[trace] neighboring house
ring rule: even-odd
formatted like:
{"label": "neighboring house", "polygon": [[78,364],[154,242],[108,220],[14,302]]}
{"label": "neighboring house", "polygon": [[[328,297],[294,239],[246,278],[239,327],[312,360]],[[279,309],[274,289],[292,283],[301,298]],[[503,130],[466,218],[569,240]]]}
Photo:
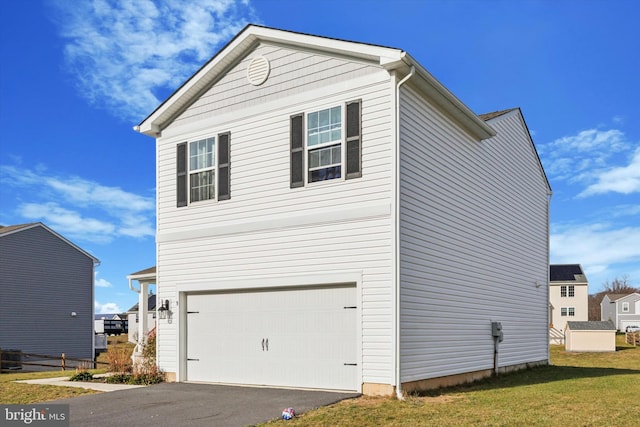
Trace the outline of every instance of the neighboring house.
{"label": "neighboring house", "polygon": [[[402,394],[413,390],[468,381],[502,371],[548,363],[548,271],[548,226],[550,187],[519,108],[477,116],[403,50],[249,25],[135,129],[156,139],[157,177],[157,296],[168,309],[158,320],[158,363],[171,380],[353,390],[369,394]],[[502,330],[492,328],[492,322],[501,322]]]}
{"label": "neighboring house", "polygon": [[565,347],[566,351],[575,352],[616,352],[616,328],[612,321],[568,321],[566,328],[566,340]]}
{"label": "neighboring house", "polygon": [[562,344],[564,341],[564,333],[567,321],[588,321],[588,282],[581,265],[577,264],[550,265],[549,298],[549,324],[550,342],[553,344]]}
{"label": "neighboring house", "polygon": [[[156,295],[150,295],[149,286],[156,283],[156,265],[128,275],[127,277],[130,289],[138,294],[138,303],[133,306],[129,311],[129,333],[128,340],[137,344],[136,350],[133,356],[134,362],[141,353],[148,332],[152,330],[155,326],[156,312]],[[139,288],[134,287],[134,281],[138,282]]]}
{"label": "neighboring house", "polygon": [[601,302],[601,320],[608,320],[613,321],[619,331],[625,332],[627,326],[635,326],[640,325],[640,293],[633,293],[629,294],[606,294]]}
{"label": "neighboring house", "polygon": [[128,333],[128,323],[127,316],[123,314],[96,314],[94,317],[94,330],[96,334],[119,335],[123,333]]}
{"label": "neighboring house", "polygon": [[92,359],[94,355],[94,268],[100,261],[42,223],[31,223],[0,228],[0,290],[2,305],[0,312],[0,349],[18,349],[24,352],[60,357],[63,352],[67,357]]}
{"label": "neighboring house", "polygon": [[[139,303],[134,304],[127,312],[130,328],[128,336],[128,341],[134,343],[138,343],[139,329]],[[149,331],[155,327],[156,311],[156,294],[150,294],[147,299],[147,326],[144,330],[144,335],[146,335]]]}

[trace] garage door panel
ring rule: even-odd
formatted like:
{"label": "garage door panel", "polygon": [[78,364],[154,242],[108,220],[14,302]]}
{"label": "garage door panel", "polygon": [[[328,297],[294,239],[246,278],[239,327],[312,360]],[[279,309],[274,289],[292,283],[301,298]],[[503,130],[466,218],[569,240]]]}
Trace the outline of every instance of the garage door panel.
{"label": "garage door panel", "polygon": [[195,312],[187,316],[187,357],[192,360],[187,362],[187,378],[191,381],[219,382],[354,390],[358,390],[358,366],[353,366],[357,361],[357,310],[344,307],[355,307],[356,287],[352,286],[269,291],[199,294],[187,295],[188,312]]}

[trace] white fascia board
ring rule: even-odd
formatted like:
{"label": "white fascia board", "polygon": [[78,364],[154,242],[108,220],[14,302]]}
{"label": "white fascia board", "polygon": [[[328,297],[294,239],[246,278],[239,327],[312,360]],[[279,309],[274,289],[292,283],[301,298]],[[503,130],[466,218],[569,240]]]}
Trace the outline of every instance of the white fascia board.
{"label": "white fascia board", "polygon": [[[415,66],[418,79],[411,79],[409,83],[415,84],[434,101],[461,124],[470,134],[479,140],[487,139],[496,135],[496,131],[482,120],[451,92],[443,85],[417,61],[407,53],[403,51],[402,60],[407,68]],[[399,68],[397,62],[389,62],[384,65],[388,70]]]}

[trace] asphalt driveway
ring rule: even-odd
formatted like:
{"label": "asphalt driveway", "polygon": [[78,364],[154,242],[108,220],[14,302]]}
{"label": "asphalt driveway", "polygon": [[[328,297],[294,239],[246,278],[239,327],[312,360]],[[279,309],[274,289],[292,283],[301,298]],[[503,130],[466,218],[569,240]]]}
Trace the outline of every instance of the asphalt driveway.
{"label": "asphalt driveway", "polygon": [[146,387],[82,396],[50,402],[70,404],[70,427],[112,427],[117,425],[138,426],[196,427],[201,426],[245,426],[265,422],[280,417],[284,408],[293,407],[297,414],[346,399],[360,396],[356,393],[342,393],[319,391],[242,387],[207,384],[181,383],[164,383]]}

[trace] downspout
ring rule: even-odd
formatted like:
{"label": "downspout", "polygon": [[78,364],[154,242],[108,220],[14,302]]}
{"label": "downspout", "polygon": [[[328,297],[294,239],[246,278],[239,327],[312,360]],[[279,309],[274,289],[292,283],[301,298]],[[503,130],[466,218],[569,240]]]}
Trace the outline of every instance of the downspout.
{"label": "downspout", "polygon": [[411,66],[410,72],[396,85],[395,114],[395,151],[396,155],[395,162],[395,167],[394,212],[395,220],[394,229],[394,265],[395,269],[394,273],[395,285],[395,354],[396,397],[400,400],[404,400],[401,383],[400,360],[400,271],[400,198],[400,97],[400,87],[415,74],[415,66]]}

